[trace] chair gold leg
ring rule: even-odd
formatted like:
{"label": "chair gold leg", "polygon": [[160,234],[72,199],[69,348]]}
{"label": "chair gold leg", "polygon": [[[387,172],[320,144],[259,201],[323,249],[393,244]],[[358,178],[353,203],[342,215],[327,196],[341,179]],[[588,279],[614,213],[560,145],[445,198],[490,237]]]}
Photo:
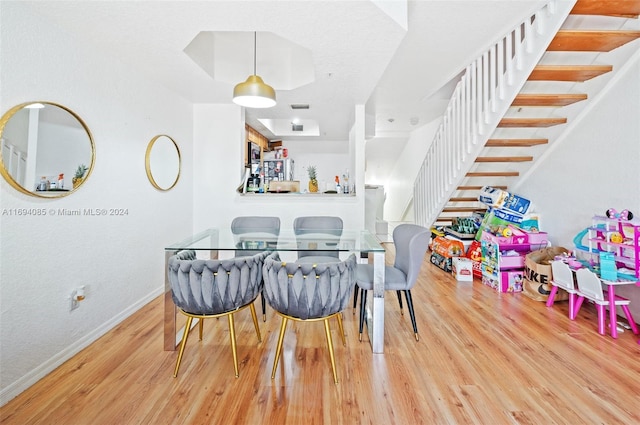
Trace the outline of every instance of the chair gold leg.
{"label": "chair gold leg", "polygon": [[258,339],[259,342],[261,342],[261,335],[258,323],[257,316],[254,305],[250,303],[250,309],[254,325]]}
{"label": "chair gold leg", "polygon": [[194,318],[189,316],[187,319],[180,347],[174,372],[174,378],[177,377],[182,358],[185,348],[192,322]]}
{"label": "chair gold leg", "polygon": [[342,313],[341,313],[336,316],[337,318],[339,329],[342,339],[343,345],[346,346],[346,339],[344,331],[342,317]]}
{"label": "chair gold leg", "polygon": [[199,340],[202,341],[203,339],[203,328],[204,320],[203,318],[199,318]]}
{"label": "chair gold leg", "polygon": [[234,321],[234,316],[232,312],[226,316],[228,316],[228,322],[230,334],[230,339],[233,357],[235,376],[237,378],[239,377],[238,364],[237,354],[236,339]]}
{"label": "chair gold leg", "polygon": [[332,340],[330,330],[328,318],[323,319],[327,341],[329,351],[333,374],[335,384],[338,384],[338,381],[336,369],[334,352]]}
{"label": "chair gold leg", "polygon": [[285,317],[283,317],[282,320],[276,351],[273,365],[271,378],[275,380],[275,375],[282,348],[284,335],[288,319]]}

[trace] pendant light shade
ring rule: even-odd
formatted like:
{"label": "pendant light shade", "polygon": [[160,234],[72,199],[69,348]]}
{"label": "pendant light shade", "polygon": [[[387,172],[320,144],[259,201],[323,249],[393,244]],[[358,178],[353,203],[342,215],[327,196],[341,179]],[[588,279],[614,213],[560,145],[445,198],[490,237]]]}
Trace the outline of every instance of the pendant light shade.
{"label": "pendant light shade", "polygon": [[266,108],[274,106],[276,103],[276,98],[274,89],[270,86],[264,83],[261,77],[256,75],[249,76],[245,82],[240,83],[235,86],[233,100],[236,104],[247,107],[258,108]]}
{"label": "pendant light shade", "polygon": [[260,76],[256,75],[256,32],[254,32],[254,73],[248,77],[246,81],[238,84],[234,87],[233,98],[233,102],[241,106],[253,108],[266,108],[274,106],[276,103],[276,99],[275,90],[264,82]]}

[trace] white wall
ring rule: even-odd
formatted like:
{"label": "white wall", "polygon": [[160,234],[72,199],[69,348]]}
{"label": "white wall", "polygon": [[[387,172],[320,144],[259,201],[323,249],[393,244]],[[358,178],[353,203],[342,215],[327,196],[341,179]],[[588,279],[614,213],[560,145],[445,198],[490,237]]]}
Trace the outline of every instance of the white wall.
{"label": "white wall", "polygon": [[[93,135],[96,148],[95,168],[85,184],[75,193],[60,199],[37,199],[19,193],[2,180],[0,187],[1,272],[0,281],[0,403],[3,404],[158,295],[164,287],[164,246],[189,234],[192,228],[192,107],[187,102],[120,64],[116,58],[102,57],[73,37],[28,12],[20,2],[0,2],[0,109],[3,113],[13,106],[26,101],[43,100],[58,102],[75,111],[87,124]],[[182,174],[177,186],[169,192],[159,192],[152,187],[145,174],[144,159],[147,143],[157,134],[170,134],[179,144],[182,154]],[[47,212],[60,209],[125,208],[128,215],[117,216],[16,216],[9,213],[20,208],[44,208]],[[68,298],[72,289],[85,284],[87,298],[71,313]]]}
{"label": "white wall", "polygon": [[[637,52],[620,70],[604,89],[588,101],[590,106],[572,124],[564,138],[554,141],[552,146],[513,190],[535,202],[537,211],[541,213],[543,230],[548,232],[553,244],[573,249],[573,239],[577,233],[589,226],[593,215],[603,215],[607,209],[614,208],[618,210],[628,209],[640,217],[640,174],[638,170],[640,162],[640,74],[640,52]],[[636,321],[640,320],[640,288],[632,287],[619,290],[633,299],[631,305]]]}
{"label": "white wall", "polygon": [[351,166],[349,147],[348,141],[287,141],[286,138],[283,142],[283,147],[287,147],[289,156],[295,160],[294,179],[299,180],[301,185],[301,191],[308,190],[308,184],[309,180],[307,172],[307,167],[315,164],[317,172],[317,177],[320,191],[329,190],[335,190],[335,176],[338,175],[342,185],[344,172],[349,169],[350,179],[353,183],[355,179],[354,170]]}
{"label": "white wall", "polygon": [[[403,149],[386,183],[384,183],[385,191],[387,195],[384,206],[384,219],[388,221],[411,221],[414,217],[404,217],[403,215],[410,199],[413,197],[413,187],[415,180],[429,148],[434,138],[441,121],[441,119],[437,119],[413,131]],[[410,211],[414,211],[411,207]]]}

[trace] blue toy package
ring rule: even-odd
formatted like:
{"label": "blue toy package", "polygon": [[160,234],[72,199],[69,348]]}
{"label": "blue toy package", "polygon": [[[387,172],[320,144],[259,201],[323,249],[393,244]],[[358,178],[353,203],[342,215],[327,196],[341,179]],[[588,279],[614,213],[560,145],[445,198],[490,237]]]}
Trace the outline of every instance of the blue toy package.
{"label": "blue toy package", "polygon": [[614,254],[610,252],[600,252],[599,256],[600,262],[600,277],[605,280],[610,281],[616,281],[618,278],[617,271]]}
{"label": "blue toy package", "polygon": [[519,214],[525,214],[528,210],[530,206],[530,201],[526,199],[513,194],[509,194],[505,199],[502,207],[500,208],[515,212]]}
{"label": "blue toy package", "polygon": [[512,212],[501,209],[492,209],[491,213],[493,213],[495,217],[508,223],[519,225],[523,221],[523,216],[519,214],[515,214]]}
{"label": "blue toy package", "polygon": [[531,202],[527,199],[503,190],[489,186],[484,186],[481,190],[477,200],[491,207],[523,215],[531,208]]}

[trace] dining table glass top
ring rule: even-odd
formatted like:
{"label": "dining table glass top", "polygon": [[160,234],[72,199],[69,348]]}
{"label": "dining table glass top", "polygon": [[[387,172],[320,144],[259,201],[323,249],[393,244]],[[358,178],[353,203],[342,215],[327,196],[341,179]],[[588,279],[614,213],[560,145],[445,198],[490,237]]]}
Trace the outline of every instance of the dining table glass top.
{"label": "dining table glass top", "polygon": [[296,235],[293,230],[281,230],[278,235],[262,232],[257,232],[253,229],[235,229],[235,233],[228,229],[212,228],[200,232],[184,240],[173,243],[165,247],[165,251],[176,251],[188,249],[195,250],[248,251],[264,250],[291,251],[330,251],[346,252],[357,251],[362,253],[377,252],[384,252],[384,248],[373,233],[366,230],[325,230],[326,233],[308,233]]}

